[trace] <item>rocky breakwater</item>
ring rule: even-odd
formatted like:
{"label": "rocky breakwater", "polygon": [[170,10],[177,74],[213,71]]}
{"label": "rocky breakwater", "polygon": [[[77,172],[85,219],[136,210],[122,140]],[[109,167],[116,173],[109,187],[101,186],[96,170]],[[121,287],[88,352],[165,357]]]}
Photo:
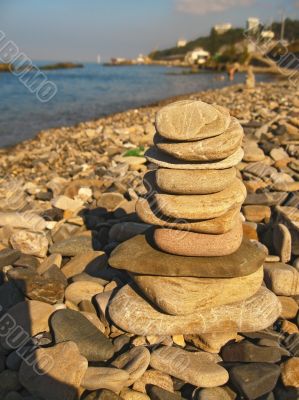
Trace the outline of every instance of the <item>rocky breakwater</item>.
{"label": "rocky breakwater", "polygon": [[[195,341],[202,337],[217,337],[222,344],[237,336],[237,332],[253,332],[267,328],[279,317],[281,306],[276,296],[262,285],[263,277],[263,265],[266,255],[263,248],[243,237],[243,227],[240,209],[246,197],[246,189],[235,167],[243,157],[241,146],[243,135],[242,126],[223,107],[209,105],[200,101],[179,101],[162,108],[156,115],[156,134],[154,140],[155,146],[146,153],[148,160],[159,167],[146,174],[144,180],[149,193],[137,201],[136,210],[143,222],[154,225],[154,229],[123,242],[112,253],[108,262],[112,267],[128,270],[133,282],[122,287],[109,304],[109,314],[114,324],[128,332],[144,336],[155,335],[185,335]],[[175,377],[201,387],[219,386],[227,382],[229,376],[224,368],[210,362],[198,359],[197,355],[173,348],[161,347],[151,354],[151,366],[162,372],[166,370]],[[171,362],[177,357],[184,359],[201,373],[190,376],[190,368],[178,368],[177,362]]]}

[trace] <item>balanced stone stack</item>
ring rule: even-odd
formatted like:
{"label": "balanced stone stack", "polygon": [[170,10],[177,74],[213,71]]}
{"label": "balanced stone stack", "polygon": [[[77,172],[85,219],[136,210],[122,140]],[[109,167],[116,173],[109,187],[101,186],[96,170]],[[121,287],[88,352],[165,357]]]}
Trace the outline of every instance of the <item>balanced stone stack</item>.
{"label": "balanced stone stack", "polygon": [[275,295],[262,285],[265,254],[261,247],[243,237],[243,232],[240,208],[246,196],[246,190],[238,175],[236,166],[243,158],[242,142],[243,130],[238,121],[230,115],[226,108],[197,101],[187,100],[173,103],[161,109],[156,116],[156,134],[154,140],[155,147],[146,152],[147,159],[159,167],[145,175],[144,183],[148,191],[148,195],[137,201],[136,212],[143,221],[154,226],[152,232],[136,236],[121,244],[112,252],[109,262],[112,267],[127,270],[132,278],[133,283],[120,289],[109,305],[109,314],[115,325],[128,332],[140,335],[191,335],[256,331],[269,327],[279,316],[281,307]]}

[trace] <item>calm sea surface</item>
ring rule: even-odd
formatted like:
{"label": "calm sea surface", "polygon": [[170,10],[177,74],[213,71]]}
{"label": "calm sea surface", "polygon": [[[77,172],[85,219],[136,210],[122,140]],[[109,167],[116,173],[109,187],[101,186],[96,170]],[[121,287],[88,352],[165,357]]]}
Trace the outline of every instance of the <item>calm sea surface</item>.
{"label": "calm sea surface", "polygon": [[[85,68],[62,70],[44,71],[48,79],[57,85],[58,91],[54,98],[47,103],[42,103],[13,75],[9,73],[0,73],[0,147],[11,145],[34,136],[42,129],[74,124],[82,121],[94,119],[112,113],[147,104],[171,96],[220,87],[230,84],[225,74],[225,80],[221,81],[218,74],[208,73],[189,75],[172,75],[181,69],[153,66],[107,67],[96,64],[85,64]],[[244,81],[244,75],[237,74],[234,84]],[[265,81],[270,80],[270,77],[260,75],[257,79]]]}

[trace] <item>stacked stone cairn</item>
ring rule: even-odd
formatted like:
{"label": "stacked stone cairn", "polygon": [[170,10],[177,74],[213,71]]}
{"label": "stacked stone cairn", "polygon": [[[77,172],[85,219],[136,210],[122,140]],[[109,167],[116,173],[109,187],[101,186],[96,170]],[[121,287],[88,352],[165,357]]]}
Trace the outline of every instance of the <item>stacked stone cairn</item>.
{"label": "stacked stone cairn", "polygon": [[[149,194],[137,201],[136,211],[141,220],[154,226],[146,234],[136,236],[121,244],[112,252],[109,261],[111,267],[128,271],[133,282],[122,287],[110,302],[109,315],[115,325],[123,330],[136,335],[164,337],[183,335],[184,339],[192,343],[201,343],[201,349],[206,342],[208,351],[214,352],[208,345],[211,337],[220,347],[230,340],[237,338],[237,334],[262,330],[273,324],[280,314],[281,306],[276,296],[263,285],[263,265],[266,255],[260,245],[243,237],[242,218],[240,210],[247,193],[236,167],[243,157],[242,143],[243,130],[239,122],[229,114],[228,110],[220,106],[207,104],[201,101],[183,100],[163,107],[156,115],[156,134],[154,138],[155,147],[147,151],[146,158],[158,167],[145,175],[144,182]],[[151,354],[151,367],[162,371],[168,370],[170,374],[198,386],[206,387],[223,385],[228,379],[227,371],[217,364],[217,369],[209,369],[210,359],[205,358],[207,365],[197,365],[201,359],[184,350],[169,346],[161,346]],[[195,381],[190,382],[190,377],[184,376],[184,368],[178,368],[168,361],[179,356],[183,352],[187,361],[196,364],[197,372]]]}

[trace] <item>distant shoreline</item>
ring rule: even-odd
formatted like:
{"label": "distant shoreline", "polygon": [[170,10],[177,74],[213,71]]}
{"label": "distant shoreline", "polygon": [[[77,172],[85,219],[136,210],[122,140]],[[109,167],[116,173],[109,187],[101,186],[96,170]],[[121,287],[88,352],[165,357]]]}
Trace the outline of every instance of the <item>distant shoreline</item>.
{"label": "distant shoreline", "polygon": [[[230,86],[226,85],[224,87],[213,89],[215,88],[199,91],[195,91],[183,94],[172,96],[166,97],[162,99],[146,104],[142,104],[137,107],[129,108],[123,111],[110,113],[93,119],[81,121],[75,124],[58,126],[53,128],[45,129],[40,130],[37,134],[30,138],[19,142],[15,144],[6,146],[0,147],[0,154],[3,154],[12,151],[16,150],[25,143],[29,143],[33,141],[38,140],[39,136],[45,134],[49,135],[53,132],[62,129],[66,129],[71,130],[72,128],[76,129],[82,125],[86,125],[98,123],[100,121],[111,120],[120,118],[130,112],[137,110],[151,109],[155,108],[160,107],[174,101],[190,98],[190,96],[198,96],[202,94],[211,93],[216,92],[222,89],[226,89],[230,87],[232,91],[241,90],[244,88],[244,84],[238,83]],[[269,82],[260,82],[264,85],[272,85],[273,81]]]}

